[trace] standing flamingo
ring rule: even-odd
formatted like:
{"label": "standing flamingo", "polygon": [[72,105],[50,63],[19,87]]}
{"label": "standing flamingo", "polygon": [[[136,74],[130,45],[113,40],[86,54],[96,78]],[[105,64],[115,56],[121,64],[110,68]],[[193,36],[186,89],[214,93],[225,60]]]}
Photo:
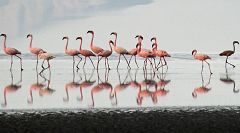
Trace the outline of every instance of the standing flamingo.
{"label": "standing flamingo", "polygon": [[74,49],[68,49],[68,46],[69,38],[66,36],[61,39],[64,40],[66,39],[67,41],[65,47],[65,53],[68,55],[73,57],[73,66],[74,66],[75,62],[75,58],[74,57],[77,56],[81,59],[80,60],[77,66],[76,66],[78,70],[80,68],[78,66],[82,59],[79,55],[80,53],[78,50]]}
{"label": "standing flamingo", "polygon": [[[147,59],[149,61],[153,69],[152,61],[148,58],[153,58],[155,63],[155,57],[154,53],[150,50],[146,49],[142,49],[142,43],[143,37],[140,35],[138,35],[134,38],[138,38],[138,42],[136,46],[138,50],[137,53],[137,55],[145,59],[144,63],[144,67],[146,70],[146,64],[147,66],[146,62],[147,64]],[[156,65],[155,66],[156,68]]]}
{"label": "standing flamingo", "polygon": [[111,40],[109,41],[110,51],[108,50],[104,50],[97,55],[102,57],[98,60],[97,67],[98,70],[98,66],[100,61],[104,56],[105,60],[105,68],[107,68],[106,64],[106,62],[108,66],[108,70],[110,70],[108,59],[108,58],[112,53],[112,49],[111,44],[114,45],[113,41]]}
{"label": "standing flamingo", "polygon": [[6,47],[6,38],[7,38],[6,34],[1,34],[0,36],[3,36],[4,38],[4,42],[3,46],[5,54],[12,56],[11,57],[11,64],[10,71],[12,68],[13,60],[13,56],[15,56],[20,59],[21,71],[23,71],[22,64],[22,58],[18,55],[22,53],[21,52],[14,48],[12,48]]}
{"label": "standing flamingo", "polygon": [[131,56],[129,60],[129,65],[133,56],[134,56],[135,60],[135,63],[138,69],[139,67],[137,63],[136,57],[138,49],[137,48],[137,44],[136,47],[129,51],[129,55],[131,55]]}
{"label": "standing flamingo", "polygon": [[98,54],[103,51],[103,49],[99,47],[93,45],[94,33],[93,31],[88,31],[87,34],[90,33],[92,34],[92,38],[90,43],[90,47],[93,52],[97,55],[99,61],[99,57]]}
{"label": "standing flamingo", "polygon": [[232,50],[228,50],[224,51],[218,55],[222,56],[226,56],[225,66],[227,64],[228,64],[232,66],[233,66],[233,68],[236,66],[228,62],[228,57],[234,54],[235,52],[235,44],[239,44],[239,42],[237,41],[233,41],[233,52]]}
{"label": "standing flamingo", "polygon": [[201,74],[203,71],[203,61],[204,61],[208,64],[210,72],[210,74],[213,74],[211,70],[210,65],[210,64],[205,60],[210,59],[212,58],[205,54],[197,54],[197,50],[193,50],[192,53],[192,54],[196,60],[198,60],[202,61],[202,67]]}
{"label": "standing flamingo", "polygon": [[[36,68],[37,70],[38,64],[38,55],[40,51],[46,52],[43,50],[43,49],[35,47],[32,47],[32,42],[33,38],[32,34],[28,34],[27,37],[28,39],[30,36],[31,39],[30,40],[29,49],[31,53],[36,55],[37,59]],[[42,65],[42,67],[43,67],[43,66]]]}
{"label": "standing flamingo", "polygon": [[117,39],[117,33],[115,32],[113,32],[109,35],[115,35],[114,47],[114,51],[118,54],[119,54],[119,59],[118,63],[117,68],[118,69],[120,62],[120,60],[122,55],[125,59],[129,68],[131,69],[131,68],[128,61],[127,60],[125,56],[126,55],[130,54],[129,53],[127,50],[121,47],[118,47],[116,43]]}
{"label": "standing flamingo", "polygon": [[[152,45],[152,50],[156,56],[160,57],[159,64],[158,62],[157,68],[161,62],[162,65],[159,67],[166,66],[168,67],[167,63],[165,59],[165,57],[172,57],[164,50],[156,49],[158,48],[158,44],[156,38],[157,37],[154,37],[150,40],[153,41],[154,41]],[[164,61],[164,65],[162,62],[162,57]]]}
{"label": "standing flamingo", "polygon": [[89,58],[95,70],[95,67],[91,58],[91,56],[96,56],[94,53],[88,50],[83,50],[82,47],[82,37],[77,37],[76,40],[78,40],[79,38],[80,42],[80,49],[79,50],[80,54],[84,56],[85,58],[83,67],[83,69],[86,63],[86,58]]}

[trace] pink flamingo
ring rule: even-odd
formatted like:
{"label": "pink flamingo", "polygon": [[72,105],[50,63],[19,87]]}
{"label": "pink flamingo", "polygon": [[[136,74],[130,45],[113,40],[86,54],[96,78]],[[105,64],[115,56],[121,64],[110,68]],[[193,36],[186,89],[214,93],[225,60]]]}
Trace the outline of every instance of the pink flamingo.
{"label": "pink flamingo", "polygon": [[117,33],[115,32],[113,32],[109,35],[115,35],[114,47],[114,51],[119,54],[119,59],[118,63],[117,68],[118,69],[120,61],[121,56],[123,56],[125,59],[127,63],[129,68],[131,69],[131,68],[128,61],[127,60],[125,56],[125,55],[129,55],[129,52],[125,49],[121,47],[118,47],[116,43],[117,37]]}
{"label": "pink flamingo", "polygon": [[134,38],[138,38],[138,42],[136,46],[138,50],[137,53],[137,55],[145,59],[144,63],[144,67],[146,70],[146,64],[147,66],[146,62],[147,64],[147,59],[149,61],[153,69],[152,61],[148,58],[153,58],[154,60],[155,61],[154,57],[155,59],[155,55],[154,54],[151,50],[145,49],[140,48],[142,47],[142,43],[143,37],[140,35],[138,35]]}
{"label": "pink flamingo", "polygon": [[202,61],[202,67],[201,74],[203,71],[203,61],[204,61],[208,64],[210,72],[210,74],[213,74],[211,70],[210,65],[210,64],[205,60],[210,59],[212,58],[205,54],[197,54],[197,50],[193,50],[192,53],[192,54],[196,60],[198,60]]}
{"label": "pink flamingo", "polygon": [[129,65],[133,56],[134,56],[135,59],[135,63],[138,69],[139,67],[137,63],[136,57],[138,49],[137,48],[137,44],[135,49],[134,47],[133,49],[129,51],[129,55],[131,55],[131,56],[129,60]]}
{"label": "pink flamingo", "polygon": [[49,68],[50,72],[51,70],[50,71],[51,67],[49,61],[50,60],[55,59],[53,58],[57,58],[55,56],[49,53],[45,53],[42,51],[40,51],[38,55],[40,59],[43,59],[42,66],[43,66],[45,60],[47,60],[48,64],[48,67],[47,68],[43,68],[41,72],[39,73],[41,73],[45,70]]}
{"label": "pink flamingo", "polygon": [[61,39],[64,40],[66,39],[67,41],[65,47],[65,53],[68,55],[73,57],[73,67],[75,63],[75,58],[74,57],[76,56],[80,58],[80,60],[77,66],[76,66],[78,70],[80,68],[78,66],[82,59],[79,55],[80,53],[78,50],[74,49],[68,49],[68,46],[69,38],[66,36]]}
{"label": "pink flamingo", "polygon": [[[159,57],[160,57],[160,58],[159,62],[157,66],[158,67],[160,63],[163,64],[159,67],[161,67],[166,65],[168,67],[167,63],[165,59],[165,57],[172,57],[166,52],[168,51],[157,49],[158,45],[157,42],[156,37],[154,37],[150,40],[153,41],[154,41],[152,45],[152,50],[155,55]],[[162,57],[164,61],[164,65],[162,62]]]}
{"label": "pink flamingo", "polygon": [[102,52],[104,50],[101,48],[93,45],[94,33],[93,31],[88,31],[87,34],[90,33],[92,34],[92,38],[90,43],[90,47],[93,52],[97,55],[99,61],[99,57],[98,54]]}
{"label": "pink flamingo", "polygon": [[[32,42],[33,38],[32,34],[28,34],[27,37],[28,39],[30,36],[31,39],[30,40],[29,49],[31,53],[36,55],[37,59],[36,68],[37,70],[38,64],[38,55],[40,51],[46,52],[43,50],[43,49],[35,47],[32,47]],[[42,67],[43,69],[43,66]]]}
{"label": "pink flamingo", "polygon": [[19,55],[21,54],[21,52],[14,48],[12,48],[6,47],[6,38],[7,38],[6,34],[1,34],[0,36],[3,36],[4,38],[4,44],[3,45],[5,54],[12,56],[11,57],[11,64],[10,71],[12,68],[13,60],[13,56],[15,56],[20,59],[21,71],[23,71],[22,64],[22,59]]}
{"label": "pink flamingo", "polygon": [[97,56],[92,52],[88,50],[83,50],[82,47],[82,37],[77,37],[76,40],[78,40],[79,38],[80,42],[80,49],[79,50],[80,54],[84,56],[85,58],[84,64],[83,67],[83,69],[86,63],[86,58],[89,58],[95,70],[95,68],[94,64],[91,58],[91,56],[95,56],[93,57]]}
{"label": "pink flamingo", "polygon": [[104,50],[97,55],[102,57],[98,60],[97,66],[97,70],[99,65],[100,60],[104,57],[105,59],[105,67],[107,70],[106,64],[106,62],[108,66],[108,70],[110,70],[108,59],[108,58],[112,53],[112,49],[111,44],[114,45],[113,41],[111,40],[109,41],[110,51],[108,50]]}

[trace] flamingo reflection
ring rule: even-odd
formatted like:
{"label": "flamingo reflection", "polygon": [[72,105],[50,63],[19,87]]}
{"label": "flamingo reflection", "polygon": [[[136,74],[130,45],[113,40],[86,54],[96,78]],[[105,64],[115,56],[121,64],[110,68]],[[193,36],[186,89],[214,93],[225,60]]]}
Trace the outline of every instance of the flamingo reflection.
{"label": "flamingo reflection", "polygon": [[238,93],[239,91],[239,89],[236,90],[235,86],[236,88],[235,79],[234,81],[231,77],[230,79],[227,68],[225,66],[225,71],[226,69],[225,73],[226,71],[225,76],[226,77],[221,77],[220,80],[221,81],[226,84],[233,84],[233,91],[234,93]]}
{"label": "flamingo reflection", "polygon": [[91,75],[88,80],[86,77],[86,74],[85,69],[83,69],[85,80],[83,81],[79,84],[80,90],[80,97],[77,97],[77,98],[78,101],[82,101],[83,99],[82,89],[84,89],[84,90],[91,87],[96,81],[97,80],[91,80],[93,76],[95,69],[92,69]]}
{"label": "flamingo reflection", "polygon": [[39,83],[39,79],[38,76],[39,78],[38,69],[36,69],[37,82],[32,84],[29,89],[29,92],[30,98],[27,100],[28,104],[32,104],[33,102],[33,98],[32,91],[39,91],[46,86],[44,83]]}
{"label": "flamingo reflection", "polygon": [[47,80],[47,86],[40,89],[39,92],[39,96],[43,97],[44,96],[51,95],[56,91],[50,87],[51,79],[51,73],[49,73],[49,75],[48,79],[46,78],[44,74],[40,74],[40,75],[45,81],[46,82]]}
{"label": "flamingo reflection", "polygon": [[1,107],[6,107],[7,105],[7,94],[10,93],[14,93],[21,88],[21,85],[20,85],[22,81],[22,70],[20,73],[20,79],[17,83],[13,83],[13,75],[12,70],[10,70],[11,76],[11,84],[10,84],[6,86],[5,85],[4,92],[4,101],[1,105],[3,106]]}
{"label": "flamingo reflection", "polygon": [[197,98],[197,95],[200,94],[208,93],[211,89],[212,88],[206,87],[210,84],[211,78],[211,73],[209,77],[208,83],[204,85],[204,81],[203,76],[201,73],[202,82],[202,86],[195,88],[193,92],[192,93],[193,98]]}
{"label": "flamingo reflection", "polygon": [[[113,89],[112,85],[108,82],[108,77],[107,79],[106,77],[104,82],[100,79],[98,71],[97,70],[98,78],[98,82],[101,81],[101,83],[99,83],[92,88],[91,93],[92,105],[91,103],[90,107],[94,107],[95,105],[94,97],[94,93],[98,93],[104,90],[108,90],[110,91],[109,93],[109,97],[111,101],[114,97],[114,94],[112,94],[113,90]],[[109,74],[109,72],[110,71],[106,70],[104,71],[109,71],[106,73],[104,74]],[[104,76],[107,77],[109,76]]]}

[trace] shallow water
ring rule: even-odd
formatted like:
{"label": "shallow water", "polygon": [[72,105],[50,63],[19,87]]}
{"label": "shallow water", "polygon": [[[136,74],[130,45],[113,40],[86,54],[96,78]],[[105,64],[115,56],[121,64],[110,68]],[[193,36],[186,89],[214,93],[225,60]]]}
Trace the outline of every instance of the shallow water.
{"label": "shallow water", "polygon": [[[214,74],[210,77],[207,65],[205,64],[203,75],[200,73],[201,69],[201,62],[193,60],[190,54],[172,54],[173,58],[168,58],[169,70],[165,68],[153,73],[149,66],[146,73],[142,70],[143,60],[138,59],[139,69],[136,68],[134,61],[131,63],[132,69],[128,70],[125,61],[121,60],[120,68],[117,71],[116,66],[118,61],[116,54],[110,58],[110,66],[112,69],[108,72],[104,67],[104,63],[102,60],[98,71],[93,69],[89,60],[84,69],[79,69],[79,71],[73,71],[72,66],[72,58],[68,57],[63,54],[54,54],[58,57],[51,61],[51,74],[47,69],[42,75],[36,74],[41,71],[40,64],[37,73],[35,69],[35,62],[34,57],[27,54],[23,56],[24,71],[22,73],[22,82],[21,79],[21,74],[18,67],[19,63],[17,59],[14,60],[13,70],[9,72],[9,57],[0,54],[0,63],[2,67],[0,71],[2,75],[0,81],[0,87],[2,90],[0,94],[0,98],[2,105],[0,110],[45,109],[74,109],[79,108],[83,109],[94,108],[125,108],[148,107],[171,107],[175,106],[179,107],[192,106],[240,106],[239,87],[238,83],[240,79],[238,69],[238,56],[235,56],[229,60],[237,66],[235,69],[228,67],[227,72],[224,66],[224,59],[216,55],[212,55],[213,59],[209,61]],[[15,89],[6,92],[4,97],[4,89],[11,84],[16,84]],[[94,62],[96,65],[96,58]],[[80,63],[82,67],[83,62]]]}

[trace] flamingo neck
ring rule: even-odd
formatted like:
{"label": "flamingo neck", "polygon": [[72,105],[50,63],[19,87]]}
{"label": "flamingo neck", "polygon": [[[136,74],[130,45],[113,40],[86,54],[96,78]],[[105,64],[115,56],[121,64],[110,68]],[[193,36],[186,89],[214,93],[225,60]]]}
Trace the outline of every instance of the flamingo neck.
{"label": "flamingo neck", "polygon": [[193,56],[196,57],[197,51],[194,51]]}
{"label": "flamingo neck", "polygon": [[114,48],[116,47],[117,35],[115,35]]}
{"label": "flamingo neck", "polygon": [[30,44],[29,43],[29,48],[32,48],[32,43],[33,37],[31,37]]}
{"label": "flamingo neck", "polygon": [[69,39],[68,38],[65,46],[65,52],[66,52],[68,47],[68,43]]}
{"label": "flamingo neck", "polygon": [[4,37],[4,41],[3,45],[4,51],[6,48],[6,37]]}
{"label": "flamingo neck", "polygon": [[90,47],[94,46],[93,45],[94,33],[92,33],[92,38],[90,43]]}
{"label": "flamingo neck", "polygon": [[111,54],[112,52],[112,50],[111,43],[109,43]]}
{"label": "flamingo neck", "polygon": [[138,48],[138,53],[140,53],[141,49],[141,45],[142,45],[140,41],[138,44],[137,50]]}
{"label": "flamingo neck", "polygon": [[156,52],[157,50],[157,43],[152,44],[154,45],[152,49],[153,52]]}
{"label": "flamingo neck", "polygon": [[80,47],[79,49],[81,52],[82,48],[82,40],[80,38]]}
{"label": "flamingo neck", "polygon": [[235,43],[233,43],[233,52],[235,52]]}

